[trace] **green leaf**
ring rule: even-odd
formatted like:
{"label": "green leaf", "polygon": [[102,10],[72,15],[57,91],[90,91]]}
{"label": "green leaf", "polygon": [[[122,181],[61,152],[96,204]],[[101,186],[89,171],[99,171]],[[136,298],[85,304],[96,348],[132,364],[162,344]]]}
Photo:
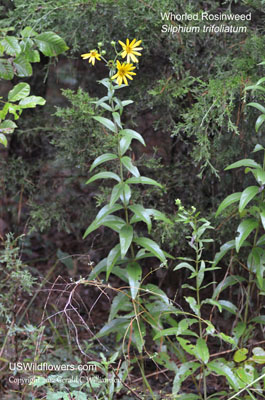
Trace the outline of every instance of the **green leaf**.
{"label": "green leaf", "polygon": [[132,140],[135,139],[142,143],[145,147],[145,143],[143,137],[137,132],[133,130],[129,129],[124,129],[119,132],[121,136],[123,136],[120,141],[120,150],[122,155],[127,151],[130,145]]}
{"label": "green leaf", "polygon": [[244,278],[240,276],[234,276],[233,275],[226,277],[224,280],[219,283],[215,289],[212,297],[215,299],[220,295],[220,293],[228,287],[230,287],[241,282],[245,281],[245,278]]}
{"label": "green leaf", "polygon": [[164,329],[160,331],[157,333],[156,334],[153,338],[153,340],[156,340],[160,338],[165,336],[178,335],[178,331],[179,331],[178,327],[174,327],[170,328]]}
{"label": "green leaf", "polygon": [[22,99],[28,96],[30,92],[30,85],[27,83],[22,83],[22,82],[13,87],[13,89],[9,91],[8,96],[8,100],[12,102],[14,102]]}
{"label": "green leaf", "polygon": [[144,343],[144,337],[146,333],[145,325],[144,325],[143,321],[140,320],[138,326],[137,320],[134,320],[132,325],[133,327],[133,333],[132,340],[133,342],[136,346],[139,353],[140,354],[142,354]]}
{"label": "green leaf", "polygon": [[239,212],[241,213],[249,202],[259,193],[259,187],[255,186],[249,186],[243,191],[240,198],[239,207]]}
{"label": "green leaf", "polygon": [[104,225],[105,222],[108,223],[110,222],[109,219],[104,220],[105,217],[112,213],[121,209],[123,207],[120,205],[116,204],[112,206],[111,206],[108,204],[102,208],[98,213],[95,219],[89,226],[85,232],[83,236],[83,238],[84,238],[93,231],[97,229],[102,225]]}
{"label": "green leaf", "polygon": [[192,271],[192,272],[196,272],[195,271],[194,267],[190,264],[186,262],[182,262],[176,266],[173,270],[174,271],[184,268],[186,268]]}
{"label": "green leaf", "polygon": [[18,126],[11,120],[6,120],[1,123],[0,124],[0,132],[5,133],[3,134],[8,134],[13,133],[14,129]]}
{"label": "green leaf", "polygon": [[115,204],[118,199],[119,199],[123,192],[124,188],[124,183],[122,182],[117,184],[113,187],[109,204],[111,205]]}
{"label": "green leaf", "polygon": [[265,114],[265,107],[258,103],[252,102],[250,103],[248,103],[247,106],[251,106],[259,110],[260,111]]}
{"label": "green leaf", "polygon": [[152,296],[153,294],[153,297],[160,299],[166,304],[169,305],[170,303],[168,296],[157,286],[151,283],[144,286],[142,286],[142,290],[143,289]]}
{"label": "green leaf", "polygon": [[9,60],[0,58],[0,78],[7,80],[9,80],[13,79],[14,75],[14,71],[12,66]]}
{"label": "green leaf", "polygon": [[265,364],[265,350],[263,348],[259,347],[256,347],[252,349],[253,355],[250,360],[253,360],[255,363],[260,364]]}
{"label": "green leaf", "polygon": [[219,300],[219,304],[225,309],[231,313],[235,315],[237,314],[238,310],[236,306],[232,303],[230,301],[224,300]]}
{"label": "green leaf", "polygon": [[129,185],[125,183],[124,184],[123,188],[123,192],[120,196],[120,198],[123,203],[123,204],[128,205],[129,203],[129,201],[131,197],[131,190]]}
{"label": "green leaf", "polygon": [[39,49],[44,55],[49,57],[56,56],[64,52],[69,49],[64,40],[59,36],[53,32],[44,32],[34,37],[34,39]]}
{"label": "green leaf", "polygon": [[113,179],[119,182],[120,182],[120,177],[116,174],[111,172],[105,171],[98,173],[90,178],[86,183],[87,184],[91,183],[96,180],[101,179]]}
{"label": "green leaf", "polygon": [[198,359],[199,358],[204,364],[208,363],[210,357],[208,347],[204,339],[198,337],[196,345],[194,348],[194,352]]}
{"label": "green leaf", "polygon": [[1,40],[1,44],[4,48],[4,50],[7,55],[16,56],[20,54],[21,50],[19,43],[16,37],[12,36],[6,36],[5,38]]}
{"label": "green leaf", "polygon": [[114,298],[112,302],[110,310],[109,317],[108,321],[109,321],[113,320],[119,311],[130,311],[132,306],[129,300],[129,296],[126,294],[122,292],[119,292]]}
{"label": "green leaf", "polygon": [[[174,379],[173,384],[172,394],[176,400],[179,398],[179,395],[177,396],[181,388],[181,386],[182,382],[186,380],[189,376],[193,375],[197,369],[201,367],[201,364],[197,362],[193,362],[189,361],[190,362],[186,362],[182,363],[180,367],[179,367]],[[184,395],[182,400],[183,400],[187,399],[188,393]]]}
{"label": "green leaf", "polygon": [[118,244],[112,249],[111,249],[108,255],[107,260],[106,278],[106,280],[108,280],[111,272],[115,264],[119,258],[121,253],[120,252],[120,244]]}
{"label": "green leaf", "polygon": [[120,114],[116,112],[113,112],[112,115],[115,122],[118,127],[122,129],[122,126],[120,118]]}
{"label": "green leaf", "polygon": [[129,184],[145,184],[152,185],[162,188],[164,187],[156,181],[150,178],[142,176],[138,177],[132,177],[126,180],[126,183]]}
{"label": "green leaf", "polygon": [[235,248],[235,241],[233,240],[231,241],[230,241],[221,246],[220,251],[216,253],[214,260],[213,266],[214,268],[225,255],[228,251]]}
{"label": "green leaf", "polygon": [[134,238],[134,242],[140,246],[148,250],[149,251],[162,262],[166,262],[166,258],[163,251],[161,249],[156,242],[148,238],[142,237],[138,238]]}
{"label": "green leaf", "polygon": [[93,119],[97,120],[99,122],[107,128],[113,132],[116,133],[116,128],[114,123],[109,119],[103,117],[97,116],[93,117]]}
{"label": "green leaf", "polygon": [[236,248],[236,250],[238,253],[242,245],[247,238],[253,230],[255,230],[258,226],[258,221],[252,218],[250,218],[241,222],[237,229],[238,236],[236,237],[235,242]]}
{"label": "green leaf", "polygon": [[260,165],[253,160],[251,159],[242,159],[232,164],[225,168],[225,170],[228,170],[241,167],[243,166],[244,167],[256,168],[260,168]]}
{"label": "green leaf", "polygon": [[159,211],[155,209],[149,208],[150,209],[146,209],[149,213],[155,220],[159,220],[165,222],[167,224],[173,224],[173,223],[164,213]]}
{"label": "green leaf", "polygon": [[107,259],[108,258],[104,258],[96,265],[90,273],[88,277],[89,280],[93,280],[97,278],[100,273],[106,271]]}
{"label": "green leaf", "polygon": [[131,158],[127,156],[123,156],[121,159],[122,164],[123,164],[128,171],[132,173],[135,177],[139,177],[140,175],[138,168],[132,164],[132,162]]}
{"label": "green leaf", "polygon": [[92,164],[89,171],[91,172],[91,171],[99,165],[105,162],[116,159],[119,157],[115,154],[111,153],[106,153],[96,158]]}
{"label": "green leaf", "polygon": [[119,332],[119,331],[123,333],[130,322],[131,321],[126,318],[118,318],[111,321],[104,325],[100,331],[93,337],[95,338],[99,338],[110,334],[111,333],[115,332]]}
{"label": "green leaf", "polygon": [[[118,233],[120,232],[121,228],[125,225],[125,221],[121,218],[117,216],[113,215],[108,215],[101,219],[100,221],[101,225],[108,227]],[[110,203],[109,204],[110,206]]]}
{"label": "green leaf", "polygon": [[217,375],[221,375],[225,376],[230,385],[232,386],[234,390],[237,390],[241,388],[240,382],[238,380],[233,371],[230,367],[227,361],[223,359],[219,359],[221,360],[215,360],[211,361],[207,364],[207,368],[211,371],[215,372]]}
{"label": "green leaf", "polygon": [[69,271],[73,271],[74,269],[74,265],[72,257],[69,253],[64,252],[60,249],[58,249],[56,255],[57,256],[61,263],[65,265]]}
{"label": "green leaf", "polygon": [[185,300],[186,300],[190,307],[197,316],[199,315],[200,309],[195,298],[190,296],[186,297],[187,296],[184,296]]}
{"label": "green leaf", "polygon": [[142,274],[142,270],[140,265],[136,262],[131,262],[127,265],[126,269],[128,277],[130,288],[131,294],[133,301],[136,297],[141,283]]}
{"label": "green leaf", "polygon": [[246,360],[247,359],[248,349],[246,348],[241,348],[239,349],[235,352],[233,357],[234,361],[238,363]]}
{"label": "green leaf", "polygon": [[127,224],[123,226],[119,233],[120,240],[121,258],[122,259],[124,258],[131,244],[133,237],[133,228],[131,225],[127,225]]}
{"label": "green leaf", "polygon": [[4,135],[0,133],[0,143],[4,145],[6,148],[7,146],[7,140],[5,136],[6,135]]}
{"label": "green leaf", "polygon": [[25,56],[26,55],[20,54],[14,59],[13,63],[16,71],[16,75],[20,77],[26,77],[31,76],[33,72],[32,67],[30,63]]}
{"label": "green leaf", "polygon": [[24,28],[20,33],[22,37],[27,38],[33,37],[37,35],[37,32],[34,31],[32,27],[28,26]]}
{"label": "green leaf", "polygon": [[252,151],[254,152],[252,153],[257,152],[265,149],[264,148],[262,145],[258,144],[256,144],[254,150]]}
{"label": "green leaf", "polygon": [[228,196],[222,201],[217,210],[215,216],[216,217],[226,208],[232,204],[239,201],[242,193],[240,192],[235,192],[237,193],[233,193]]}
{"label": "green leaf", "polygon": [[37,104],[38,105],[44,105],[46,102],[47,101],[43,98],[39,96],[30,96],[25,98],[21,100],[20,99],[19,105],[23,108],[35,108]]}
{"label": "green leaf", "polygon": [[255,128],[255,129],[257,133],[260,127],[263,123],[265,120],[265,115],[263,114],[259,116],[256,121]]}
{"label": "green leaf", "polygon": [[259,184],[264,185],[265,183],[265,171],[263,169],[259,168],[254,171],[254,173],[255,177]]}
{"label": "green leaf", "polygon": [[[151,230],[151,221],[148,210],[146,210],[143,206],[139,204],[137,204],[127,207],[134,213],[137,218],[146,223],[148,229],[149,234]],[[130,222],[134,222],[132,217]]]}

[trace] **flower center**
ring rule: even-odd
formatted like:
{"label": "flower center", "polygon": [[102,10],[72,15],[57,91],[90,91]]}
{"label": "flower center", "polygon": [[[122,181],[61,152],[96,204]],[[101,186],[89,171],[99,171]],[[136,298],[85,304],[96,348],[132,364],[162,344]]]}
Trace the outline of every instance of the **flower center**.
{"label": "flower center", "polygon": [[127,54],[131,53],[132,51],[132,50],[131,46],[126,46],[126,50]]}

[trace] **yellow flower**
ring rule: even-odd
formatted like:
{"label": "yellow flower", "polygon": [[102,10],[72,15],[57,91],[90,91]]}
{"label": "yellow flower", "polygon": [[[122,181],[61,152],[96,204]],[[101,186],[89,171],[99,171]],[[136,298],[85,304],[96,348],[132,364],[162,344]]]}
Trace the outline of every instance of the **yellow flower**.
{"label": "yellow flower", "polygon": [[101,57],[97,50],[93,49],[95,50],[92,50],[88,53],[83,54],[80,56],[84,59],[89,59],[89,63],[92,63],[93,67],[95,65],[95,61],[96,59],[100,61],[101,60],[100,56]]}
{"label": "yellow flower", "polygon": [[132,75],[136,75],[136,73],[132,72],[130,72],[136,68],[131,64],[125,63],[121,64],[118,59],[117,62],[117,69],[118,71],[115,75],[110,78],[113,79],[117,78],[116,80],[119,86],[120,85],[121,85],[124,80],[124,82],[127,86],[128,84],[127,78],[128,78],[132,80],[134,79],[130,76]]}
{"label": "yellow flower", "polygon": [[142,55],[138,51],[143,49],[142,47],[138,47],[142,41],[143,40],[140,40],[136,42],[136,39],[134,39],[130,44],[129,39],[126,39],[126,44],[120,41],[119,42],[123,49],[123,51],[121,54],[121,55],[124,59],[127,55],[127,63],[129,63],[131,58],[132,63],[133,62],[138,63],[138,59],[135,56],[135,55],[140,56]]}

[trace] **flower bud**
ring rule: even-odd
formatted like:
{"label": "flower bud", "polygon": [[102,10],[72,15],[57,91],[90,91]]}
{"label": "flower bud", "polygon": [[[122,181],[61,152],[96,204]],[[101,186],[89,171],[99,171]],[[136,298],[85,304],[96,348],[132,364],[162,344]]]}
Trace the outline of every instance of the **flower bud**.
{"label": "flower bud", "polygon": [[115,46],[116,44],[116,42],[112,40],[111,43],[112,46]]}
{"label": "flower bud", "polygon": [[98,42],[97,45],[99,48],[103,46],[103,42]]}
{"label": "flower bud", "polygon": [[102,50],[100,54],[103,56],[107,53],[106,52],[105,50]]}

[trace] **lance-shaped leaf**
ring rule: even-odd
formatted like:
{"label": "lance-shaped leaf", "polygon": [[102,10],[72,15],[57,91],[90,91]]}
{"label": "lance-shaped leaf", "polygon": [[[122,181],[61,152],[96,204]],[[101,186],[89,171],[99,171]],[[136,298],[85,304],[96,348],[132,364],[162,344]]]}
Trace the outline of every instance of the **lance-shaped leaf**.
{"label": "lance-shaped leaf", "polygon": [[164,213],[159,211],[155,209],[149,208],[150,209],[145,209],[148,211],[149,215],[154,216],[152,217],[156,220],[159,220],[164,222],[168,224],[173,224],[173,223]]}
{"label": "lance-shaped leaf", "polygon": [[128,171],[132,173],[135,177],[139,177],[140,175],[138,168],[132,164],[131,158],[127,156],[123,156],[121,159],[122,164],[123,164]]}
{"label": "lance-shaped leaf", "polygon": [[115,154],[111,153],[106,153],[96,158],[92,164],[89,171],[91,171],[98,166],[103,163],[112,160],[116,159],[119,157]]}
{"label": "lance-shaped leaf", "polygon": [[122,129],[122,126],[120,118],[120,114],[116,112],[113,112],[112,115],[115,122],[118,127]]}
{"label": "lance-shaped leaf", "polygon": [[130,204],[129,203],[129,201],[131,197],[131,190],[129,185],[125,183],[124,183],[122,195],[121,193],[120,197],[121,201],[126,205]]}
{"label": "lance-shaped leaf", "polygon": [[127,151],[130,145],[132,140],[135,139],[142,143],[145,147],[145,143],[143,137],[137,132],[133,130],[129,129],[124,129],[119,132],[122,137],[120,141],[120,150],[122,155]]}
{"label": "lance-shaped leaf", "polygon": [[123,225],[125,225],[125,221],[121,218],[117,216],[113,215],[106,215],[103,220],[101,219],[100,221],[101,225],[105,226],[110,228],[116,232],[119,233]]}
{"label": "lance-shaped leaf", "polygon": [[109,119],[103,117],[97,116],[93,117],[93,119],[97,120],[99,122],[107,128],[113,132],[116,133],[116,131],[117,131],[114,123]]}
{"label": "lance-shaped leaf", "polygon": [[161,184],[154,180],[150,178],[142,176],[138,177],[132,177],[126,180],[126,183],[129,184],[145,184],[152,185],[162,188],[164,187]]}
{"label": "lance-shaped leaf", "polygon": [[136,218],[132,217],[131,222],[134,222],[140,220],[146,223],[148,230],[149,234],[151,230],[151,221],[148,210],[146,210],[143,206],[139,204],[134,204],[136,205],[129,206],[129,209],[135,214]]}
{"label": "lance-shaped leaf", "polygon": [[123,226],[119,233],[120,241],[121,259],[123,259],[127,252],[129,247],[130,247],[133,237],[133,228],[131,225],[127,225],[127,224]]}
{"label": "lance-shaped leaf", "polygon": [[251,159],[242,159],[232,164],[225,168],[225,170],[228,170],[241,167],[243,166],[244,167],[256,168],[260,168],[260,165],[253,160]]}
{"label": "lance-shaped leaf", "polygon": [[113,320],[119,311],[127,311],[131,310],[131,305],[130,301],[129,296],[122,292],[119,292],[117,296],[115,296],[112,302],[110,310],[109,317],[108,321],[109,321]]}
{"label": "lance-shaped leaf", "polygon": [[149,251],[162,262],[166,262],[166,258],[163,251],[162,250],[158,245],[157,243],[150,239],[145,237],[134,238],[134,242]]}
{"label": "lance-shaped leaf", "polygon": [[247,106],[251,106],[259,110],[260,111],[265,114],[265,107],[258,103],[252,102],[250,103],[248,103]]}
{"label": "lance-shaped leaf", "polygon": [[209,358],[209,352],[208,347],[204,339],[198,337],[196,345],[194,348],[194,354],[205,364],[208,362]]}
{"label": "lance-shaped leaf", "polygon": [[49,57],[56,56],[64,52],[69,49],[64,40],[59,36],[53,32],[44,32],[34,37],[34,39],[39,49],[44,55]]}
{"label": "lance-shaped leaf", "polygon": [[230,301],[224,300],[219,300],[219,305],[220,303],[221,307],[225,309],[231,313],[235,315],[236,315],[238,310],[236,306],[232,303]]}
{"label": "lance-shaped leaf", "polygon": [[18,101],[28,96],[30,92],[30,85],[27,83],[21,82],[13,87],[13,89],[9,91],[8,96],[8,100],[12,102]]}
{"label": "lance-shaped leaf", "polygon": [[118,318],[111,321],[104,325],[97,335],[93,336],[96,338],[99,338],[111,334],[109,333],[118,332],[124,333],[124,332],[128,325],[130,321],[126,318]]}
{"label": "lance-shaped leaf", "polygon": [[109,253],[107,259],[107,265],[106,276],[106,280],[108,280],[111,272],[116,262],[120,256],[121,255],[120,248],[120,244],[117,244]]}
{"label": "lance-shaped leaf", "polygon": [[96,180],[103,179],[113,179],[119,182],[120,182],[120,177],[116,174],[112,172],[104,171],[99,173],[98,173],[90,178],[86,183],[87,184],[91,183]]}
{"label": "lance-shaped leaf", "polygon": [[260,127],[263,123],[265,120],[265,115],[263,114],[261,115],[257,118],[255,125],[255,129],[257,133]]}
{"label": "lance-shaped leaf", "polygon": [[144,344],[145,343],[144,338],[146,334],[145,322],[144,324],[144,322],[140,320],[137,323],[137,320],[134,320],[132,325],[133,327],[133,331],[132,340],[133,342],[136,346],[139,353],[140,354],[142,353]]}
{"label": "lance-shaped leaf", "polygon": [[83,238],[84,238],[93,231],[97,229],[102,225],[104,225],[104,222],[109,222],[109,220],[104,221],[104,217],[105,217],[114,212],[121,209],[123,207],[120,205],[116,204],[112,206],[111,206],[108,204],[102,208],[97,215],[95,219],[89,226],[85,232],[83,236]]}
{"label": "lance-shaped leaf", "polygon": [[240,383],[238,379],[231,368],[230,367],[228,363],[225,359],[221,359],[219,360],[215,360],[211,361],[207,364],[207,368],[211,371],[215,372],[217,375],[221,375],[226,377],[227,380],[233,388],[233,389],[237,390],[241,388]]}
{"label": "lance-shaped leaf", "polygon": [[[195,373],[196,370],[201,367],[200,363],[196,362],[188,361],[190,362],[186,362],[182,363],[180,367],[179,367],[174,379],[173,384],[173,391],[172,389],[173,396],[176,396],[176,399],[184,400],[188,400],[189,396],[189,394],[182,395],[184,396],[178,395],[179,391],[180,391],[182,382],[184,381],[190,376]],[[198,398],[196,397],[192,399],[189,399],[190,400],[195,400]]]}
{"label": "lance-shaped leaf", "polygon": [[120,182],[113,187],[109,204],[111,205],[115,204],[118,199],[119,199],[123,192],[124,188],[124,183],[122,182]]}
{"label": "lance-shaped leaf", "polygon": [[256,196],[259,191],[259,187],[255,186],[249,186],[243,191],[240,198],[239,207],[239,212],[242,212],[248,203]]}
{"label": "lance-shaped leaf", "polygon": [[140,265],[136,262],[132,262],[127,265],[126,269],[130,286],[130,288],[132,299],[135,299],[137,295],[140,286],[142,275],[142,270]]}
{"label": "lance-shaped leaf", "polygon": [[215,299],[220,296],[221,291],[225,290],[228,287],[230,287],[241,282],[245,281],[245,278],[236,275],[232,275],[227,277],[217,285],[212,296],[213,299]]}
{"label": "lance-shaped leaf", "polygon": [[252,218],[250,218],[241,222],[237,229],[237,231],[238,235],[235,240],[236,251],[239,252],[240,249],[242,245],[247,238],[253,230],[255,230],[258,226],[258,221]]}
{"label": "lance-shaped leaf", "polygon": [[237,192],[228,196],[223,200],[219,206],[215,215],[216,217],[226,208],[232,204],[239,201],[242,193],[241,192]]}

